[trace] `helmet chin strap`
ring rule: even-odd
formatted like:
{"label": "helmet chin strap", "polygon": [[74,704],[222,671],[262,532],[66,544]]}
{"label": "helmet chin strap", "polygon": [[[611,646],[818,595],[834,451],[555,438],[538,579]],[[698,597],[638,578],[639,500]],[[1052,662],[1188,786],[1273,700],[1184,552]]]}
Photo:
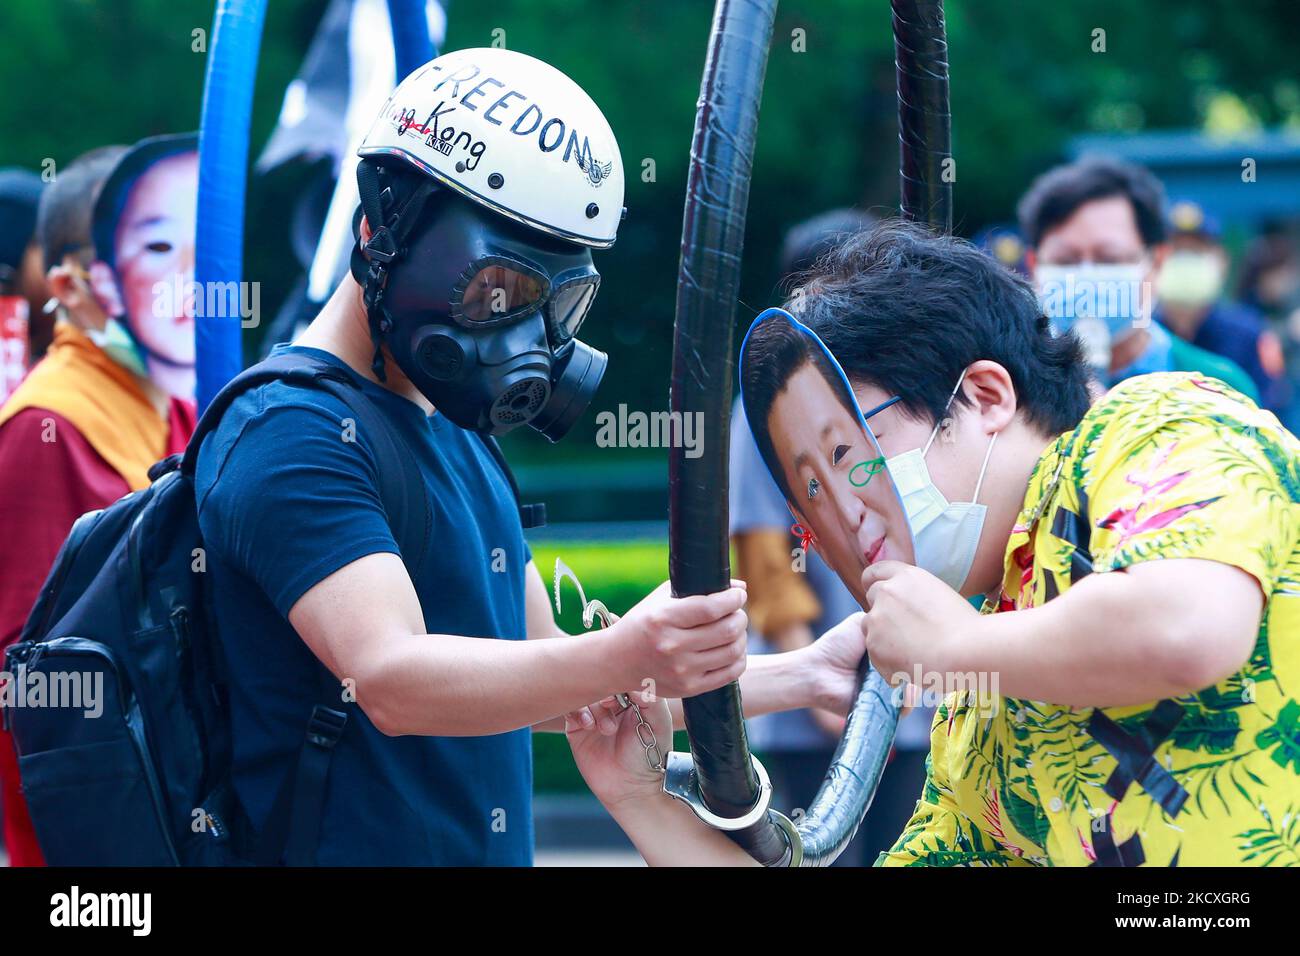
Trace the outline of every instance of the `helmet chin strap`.
{"label": "helmet chin strap", "polygon": [[[382,303],[391,268],[407,251],[403,244],[416,224],[428,198],[438,188],[431,179],[424,178],[403,196],[397,196],[393,176],[377,164],[364,160],[357,167],[358,189],[362,211],[373,232],[368,240],[360,239],[360,221],[356,222],[357,244],[352,254],[351,271],[361,285],[374,352],[371,369],[381,383],[387,380],[382,348],[383,336],[391,331],[393,324]],[[395,211],[385,215],[385,207]]]}

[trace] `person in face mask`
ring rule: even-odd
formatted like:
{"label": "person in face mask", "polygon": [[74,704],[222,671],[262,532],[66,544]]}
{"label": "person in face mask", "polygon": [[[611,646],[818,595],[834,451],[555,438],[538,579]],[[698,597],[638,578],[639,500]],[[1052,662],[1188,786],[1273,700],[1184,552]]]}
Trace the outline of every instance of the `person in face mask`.
{"label": "person in face mask", "polygon": [[[888,469],[921,459],[926,478],[897,483],[906,504],[911,483],[947,507],[978,497],[982,512],[965,505],[939,536],[959,555],[978,524],[974,556],[960,582],[896,560],[877,561],[863,571],[861,631],[873,666],[884,675],[919,673],[948,690],[932,727],[929,775],[912,818],[880,865],[1286,865],[1285,854],[1261,855],[1240,833],[1273,827],[1300,802],[1300,778],[1293,765],[1300,687],[1300,605],[1293,582],[1300,576],[1300,520],[1295,511],[1300,441],[1242,395],[1196,372],[1132,377],[1090,405],[1088,368],[1079,339],[1054,333],[1031,286],[970,244],[904,223],[884,223],[871,233],[848,238],[808,276],[800,318],[837,358],[869,419]],[[687,814],[672,817],[657,778],[638,767],[630,720],[621,716],[620,736],[606,737],[575,727],[569,737],[583,776],[650,860],[659,863],[753,863],[743,851]],[[1231,767],[1241,787],[1216,786],[1212,768]],[[986,595],[982,615],[960,595]]]}
{"label": "person in face mask", "polygon": [[1282,379],[1285,363],[1281,342],[1253,308],[1224,299],[1223,292],[1229,269],[1229,256],[1220,241],[1220,224],[1194,201],[1180,200],[1171,205],[1168,218],[1170,235],[1169,250],[1156,280],[1156,320],[1182,339],[1232,361],[1249,374],[1263,400],[1262,405],[1277,412],[1286,404]]}
{"label": "person in face mask", "polygon": [[1163,188],[1152,174],[1140,167],[1106,156],[1087,156],[1073,163],[1055,168],[1036,179],[1018,205],[1019,226],[1029,245],[1026,260],[1044,310],[1058,334],[1073,333],[1083,342],[1088,361],[1104,389],[1132,376],[1161,371],[1196,371],[1223,380],[1255,401],[1260,397],[1253,382],[1236,364],[1174,336],[1153,317],[1155,280],[1167,254]]}
{"label": "person in face mask", "polygon": [[[92,241],[92,209],[97,192],[133,153],[125,146],[106,146],[92,151],[61,167],[55,180],[44,188],[37,216],[37,236],[48,271],[45,279],[53,298],[46,309],[53,325],[53,341],[44,356],[0,410],[0,522],[7,544],[0,552],[0,651],[18,637],[58,551],[76,519],[149,484],[147,471],[155,461],[184,449],[195,426],[193,403],[170,397],[141,374],[142,367],[124,358],[102,334],[111,321],[91,275],[96,257]],[[18,769],[10,737],[0,730],[0,791],[4,800],[5,840],[14,865],[40,865],[42,858],[19,785]]]}
{"label": "person in face mask", "polygon": [[[672,699],[720,687],[746,671],[744,586],[677,600],[666,582],[604,631],[562,640],[493,436],[526,426],[558,441],[591,404],[606,356],[577,338],[598,289],[592,250],[612,246],[623,211],[623,168],[612,130],[589,96],[558,69],[503,48],[446,53],[412,73],[395,90],[360,147],[355,249],[350,272],[302,336],[271,354],[310,357],[351,382],[385,428],[382,436],[362,426],[349,406],[320,390],[280,380],[239,394],[201,445],[194,481],[217,622],[230,672],[234,786],[256,832],[267,831],[277,798],[301,748],[304,722],[325,694],[347,721],[324,782],[319,833],[309,833],[304,862],[332,865],[527,865],[532,861],[531,730],[563,730],[566,712],[582,726],[597,726],[587,704],[630,690]],[[816,705],[846,711],[862,644],[848,628],[831,640],[765,661],[744,674],[745,707],[752,713]],[[428,511],[418,537],[386,509],[379,442],[389,442],[414,464],[410,480]]]}

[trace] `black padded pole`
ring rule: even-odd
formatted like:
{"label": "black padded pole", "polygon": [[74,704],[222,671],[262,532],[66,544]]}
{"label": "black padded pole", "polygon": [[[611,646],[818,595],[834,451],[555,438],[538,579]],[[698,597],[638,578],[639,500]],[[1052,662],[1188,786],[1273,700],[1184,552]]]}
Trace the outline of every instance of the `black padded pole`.
{"label": "black padded pole", "polygon": [[[704,413],[703,454],[689,459],[680,446],[670,452],[670,578],[675,596],[711,593],[727,588],[730,578],[727,523],[729,423],[735,362],[733,332],[753,151],[776,0],[717,0],[698,100],[686,194],[677,296],[670,406],[674,414]],[[717,815],[735,818],[755,807],[761,793],[746,739],[738,684],[734,684],[684,701],[685,720],[703,802]],[[766,821],[732,837],[764,863],[777,862],[786,851],[784,838],[774,824]]]}
{"label": "black padded pole", "polygon": [[[676,596],[709,593],[725,588],[730,578],[727,525],[729,423],[734,369],[733,326],[757,116],[776,0],[717,0],[698,106],[686,200],[677,298],[670,408],[677,413],[703,412],[707,428],[702,456],[690,460],[680,447],[670,452],[670,576]],[[946,45],[941,0],[893,0],[899,84],[902,209],[905,215],[951,231],[951,187],[943,162],[950,153]],[[859,689],[824,783],[796,827],[799,846],[792,849],[803,867],[829,865],[850,842],[872,801],[892,746],[899,710],[887,681],[864,660],[859,671]],[[739,688],[734,684],[683,702],[701,800],[715,815],[737,818],[755,806],[760,794],[744,729]],[[742,831],[729,831],[730,837],[766,866],[791,861],[792,847],[771,816]]]}
{"label": "black padded pole", "polygon": [[896,54],[900,155],[900,205],[903,216],[928,224],[946,233],[952,229],[952,181],[955,171],[947,161],[951,159],[951,120],[949,98],[948,54],[942,0],[891,0]]}

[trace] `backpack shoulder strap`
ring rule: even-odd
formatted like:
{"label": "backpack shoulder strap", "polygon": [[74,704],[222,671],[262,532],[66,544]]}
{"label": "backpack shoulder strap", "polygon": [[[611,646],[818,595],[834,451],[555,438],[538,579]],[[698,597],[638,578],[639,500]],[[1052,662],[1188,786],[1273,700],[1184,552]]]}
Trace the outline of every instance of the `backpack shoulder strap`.
{"label": "backpack shoulder strap", "polygon": [[[203,414],[181,460],[181,471],[192,477],[203,440],[217,427],[223,414],[238,397],[253,388],[276,381],[324,391],[343,403],[355,417],[357,425],[371,440],[376,455],[380,494],[409,571],[414,576],[426,553],[431,516],[421,476],[416,470],[411,455],[402,453],[395,431],[346,371],[310,355],[287,353],[272,357],[242,372],[218,393]],[[319,704],[314,709],[296,759],[277,794],[270,816],[253,850],[254,863],[265,866],[283,862],[293,866],[313,865],[324,808],[325,786],[334,750],[347,723],[347,713]],[[332,688],[322,679],[322,700],[331,700]]]}
{"label": "backpack shoulder strap", "polygon": [[326,392],[344,404],[353,414],[360,429],[370,438],[376,454],[380,495],[409,570],[414,575],[424,560],[428,544],[431,516],[421,476],[416,470],[411,456],[404,453],[390,424],[361,390],[348,372],[329,362],[301,353],[284,353],[270,358],[240,373],[217,394],[202,415],[188,444],[180,466],[185,475],[193,476],[202,442],[216,427],[232,403],[247,391],[275,381]]}
{"label": "backpack shoulder strap", "polygon": [[546,507],[542,502],[526,504],[522,503],[519,487],[511,469],[495,438],[481,432],[475,432],[502,471],[510,486],[519,512],[522,528],[526,530],[543,527],[547,524]]}

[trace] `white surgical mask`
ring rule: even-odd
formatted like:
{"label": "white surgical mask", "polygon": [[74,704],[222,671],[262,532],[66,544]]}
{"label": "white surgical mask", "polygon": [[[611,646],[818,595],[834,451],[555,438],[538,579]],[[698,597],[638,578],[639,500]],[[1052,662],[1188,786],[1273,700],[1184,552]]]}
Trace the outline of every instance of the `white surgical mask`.
{"label": "white surgical mask", "polygon": [[1112,347],[1150,324],[1144,293],[1143,281],[1150,267],[1146,259],[1137,263],[1103,264],[1088,262],[1071,265],[1039,264],[1034,275],[1041,306],[1058,335],[1073,331],[1083,343],[1088,363],[1098,369],[1109,369]]}
{"label": "white surgical mask", "polygon": [[119,365],[141,377],[148,377],[148,370],[139,346],[122,321],[110,317],[102,330],[87,328],[85,332],[88,338]]}
{"label": "white surgical mask", "polygon": [[[986,506],[977,502],[997,433],[991,436],[971,502],[949,502],[930,478],[925,457],[937,436],[940,426],[937,422],[924,447],[912,450],[887,460],[886,467],[901,498],[914,539],[916,564],[959,592],[973,564],[987,510]],[[947,402],[950,406],[965,373]]]}
{"label": "white surgical mask", "polygon": [[1219,298],[1224,285],[1225,271],[1223,261],[1215,254],[1184,251],[1171,254],[1165,262],[1157,278],[1157,295],[1162,302],[1173,306],[1194,307],[1207,306]]}

